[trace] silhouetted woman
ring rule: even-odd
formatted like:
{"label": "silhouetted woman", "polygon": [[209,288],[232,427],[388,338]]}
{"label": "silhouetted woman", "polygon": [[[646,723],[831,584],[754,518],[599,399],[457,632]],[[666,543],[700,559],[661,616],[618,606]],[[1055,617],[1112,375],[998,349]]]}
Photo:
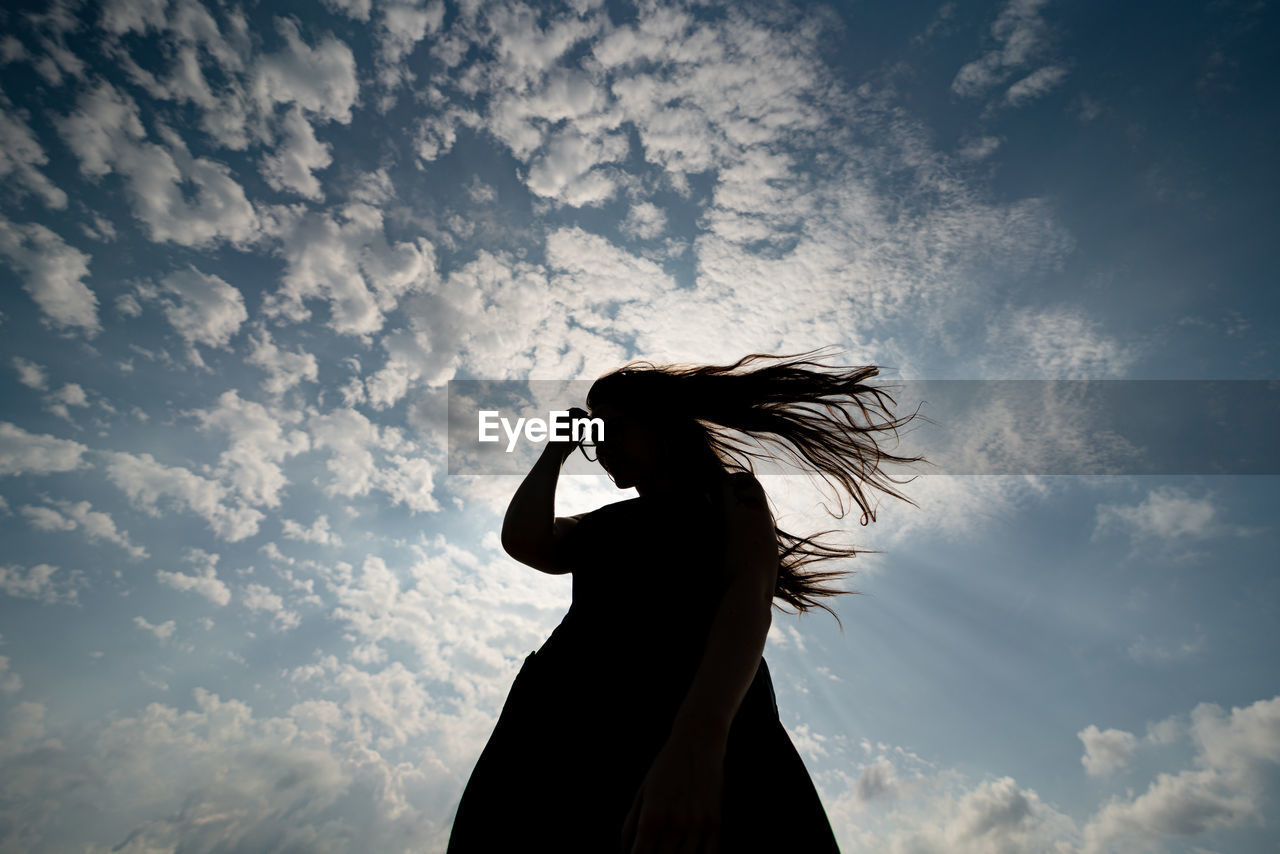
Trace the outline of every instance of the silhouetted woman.
{"label": "silhouetted woman", "polygon": [[836,840],[806,768],[781,723],[763,651],[775,598],[801,611],[824,606],[816,599],[845,592],[822,584],[845,573],[805,570],[814,561],[855,555],[856,550],[790,534],[775,526],[764,491],[751,472],[751,458],[779,457],[827,480],[860,506],[863,524],[875,517],[869,489],[902,498],[880,463],[910,461],[882,450],[876,439],[910,420],[891,416],[884,391],[868,384],[877,367],[834,368],[805,355],[747,357],[732,365],[687,367],[634,363],[596,380],[587,398],[590,415],[604,419],[604,438],[594,449],[618,488],[634,487],[639,496],[572,517],[553,517],[559,468],[576,445],[550,442],[510,502],[501,537],[510,556],[545,573],[573,573],[572,606],[548,640],[526,658],[459,803],[448,852],[625,852],[632,854],[727,852],[837,852]]}

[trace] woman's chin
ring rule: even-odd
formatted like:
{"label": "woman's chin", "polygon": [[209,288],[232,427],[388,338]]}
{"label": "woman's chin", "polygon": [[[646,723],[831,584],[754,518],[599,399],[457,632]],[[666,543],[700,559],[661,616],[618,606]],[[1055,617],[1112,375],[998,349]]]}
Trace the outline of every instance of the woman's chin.
{"label": "woman's chin", "polygon": [[634,480],[628,477],[625,472],[619,472],[607,469],[606,473],[610,478],[616,487],[620,489],[627,489],[634,486]]}

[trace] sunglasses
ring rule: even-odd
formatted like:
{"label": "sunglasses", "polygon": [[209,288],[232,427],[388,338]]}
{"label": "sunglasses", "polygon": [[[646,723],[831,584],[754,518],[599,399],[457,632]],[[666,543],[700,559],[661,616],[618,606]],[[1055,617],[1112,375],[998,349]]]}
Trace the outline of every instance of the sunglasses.
{"label": "sunglasses", "polygon": [[[606,443],[602,430],[602,435],[597,438],[592,431],[579,443],[579,448],[586,459],[590,462],[597,462],[599,458],[599,448]],[[604,420],[610,435],[625,433],[634,420],[626,416],[616,415]]]}

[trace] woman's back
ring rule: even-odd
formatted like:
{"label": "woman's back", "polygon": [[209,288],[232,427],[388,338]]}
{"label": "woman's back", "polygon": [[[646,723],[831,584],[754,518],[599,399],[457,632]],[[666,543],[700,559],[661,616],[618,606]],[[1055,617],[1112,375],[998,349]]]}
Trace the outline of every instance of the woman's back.
{"label": "woman's back", "polygon": [[[720,523],[712,503],[694,494],[676,498],[643,497],[609,505],[582,517],[565,540],[561,556],[573,571],[573,604],[560,625],[521,669],[491,739],[468,784],[457,815],[449,852],[529,849],[545,844],[562,851],[613,851],[633,796],[669,733],[671,723],[697,669],[722,586]],[[733,722],[726,755],[722,851],[735,851],[733,839],[760,841],[776,836],[784,851],[835,851],[836,847],[816,792],[779,719],[768,669],[763,660]],[[789,804],[799,817],[777,812]],[[810,840],[795,848],[796,832]]]}

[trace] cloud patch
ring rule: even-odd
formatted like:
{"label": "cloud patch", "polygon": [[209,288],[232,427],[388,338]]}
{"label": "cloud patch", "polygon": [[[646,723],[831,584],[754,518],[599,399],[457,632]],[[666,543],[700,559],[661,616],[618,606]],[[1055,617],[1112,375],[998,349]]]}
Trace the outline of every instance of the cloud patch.
{"label": "cloud patch", "polygon": [[0,422],[0,475],[46,474],[76,470],[84,465],[83,456],[89,449],[77,442],[58,438],[48,434],[33,434],[10,422]]}
{"label": "cloud patch", "polygon": [[0,217],[0,255],[4,256],[21,280],[21,284],[50,323],[56,327],[78,331],[91,338],[101,331],[97,310],[98,302],[96,295],[83,281],[88,277],[91,256],[69,245],[57,234],[39,223],[17,224]]}

